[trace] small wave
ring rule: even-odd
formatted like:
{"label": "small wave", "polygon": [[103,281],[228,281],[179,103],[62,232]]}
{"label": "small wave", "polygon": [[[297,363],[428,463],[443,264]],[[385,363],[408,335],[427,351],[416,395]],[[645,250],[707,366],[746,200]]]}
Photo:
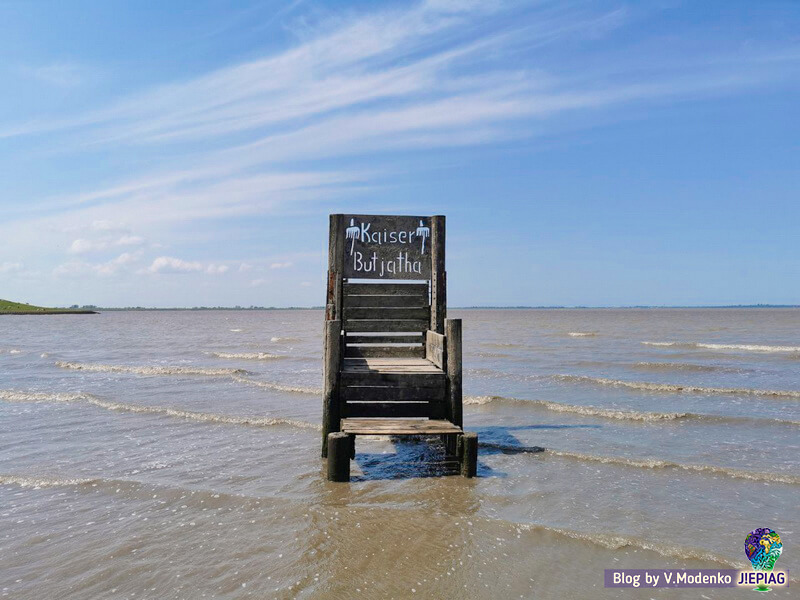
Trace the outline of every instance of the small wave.
{"label": "small wave", "polygon": [[666,363],[658,362],[636,362],[634,368],[646,370],[665,371],[670,371],[677,370],[686,371],[707,372],[724,371],[741,372],[741,369],[732,368],[714,365],[709,365],[689,363],[678,363],[670,362]]}
{"label": "small wave", "polygon": [[280,391],[303,394],[314,395],[318,396],[323,394],[323,390],[319,388],[308,387],[304,386],[296,386],[264,381],[256,380],[251,379],[234,374],[233,378],[235,381],[258,387]]}
{"label": "small wave", "polygon": [[718,474],[736,478],[767,482],[791,484],[795,485],[800,484],[800,476],[784,474],[748,471],[732,468],[708,465],[683,464],[657,459],[636,460],[621,457],[601,456],[572,452],[547,449],[546,453],[561,457],[584,461],[595,462],[640,468],[655,469],[680,469],[695,472]]}
{"label": "small wave", "polygon": [[231,332],[240,332],[243,330],[239,328],[234,328],[236,329],[230,329]]}
{"label": "small wave", "polygon": [[742,569],[746,567],[744,563],[735,561],[700,549],[684,547],[614,534],[580,532],[568,529],[530,523],[514,524],[518,528],[530,531],[543,531],[598,545],[610,550],[618,550],[628,547],[651,551],[668,558],[675,558],[685,560],[700,560],[718,563],[734,568]]}
{"label": "small wave", "polygon": [[189,375],[212,376],[229,376],[248,373],[242,369],[227,369],[196,367],[162,366],[136,366],[78,363],[62,361],[58,361],[54,364],[61,368],[91,372],[126,373],[145,375]]}
{"label": "small wave", "polygon": [[300,341],[300,338],[292,337],[287,337],[273,336],[275,337],[271,337],[270,341],[273,343],[286,342],[293,342]]}
{"label": "small wave", "polygon": [[79,393],[54,393],[28,392],[13,390],[0,390],[0,400],[8,402],[37,402],[41,401],[58,402],[67,402],[82,400],[86,395]]}
{"label": "small wave", "polygon": [[576,375],[561,374],[552,376],[556,380],[571,382],[587,383],[627,388],[646,391],[677,393],[719,394],[732,395],[749,395],[782,398],[800,398],[800,391],[792,390],[776,390],[741,388],[723,388],[689,385],[667,384],[647,382],[616,380],[611,379]]}
{"label": "small wave", "polygon": [[716,350],[737,350],[749,352],[768,353],[800,353],[800,346],[789,346],[742,344],[725,344],[711,343],[689,342],[659,342],[645,341],[641,344],[652,346],[663,347],[698,348]]}
{"label": "small wave", "polygon": [[496,396],[468,396],[463,399],[464,405],[483,405],[495,401],[506,401],[532,404],[556,412],[571,413],[589,416],[596,416],[621,420],[651,421],[674,420],[694,416],[689,413],[679,412],[666,412],[662,413],[650,412],[642,412],[612,409],[591,406],[573,405],[542,400],[526,400]]}
{"label": "small wave", "polygon": [[107,410],[136,413],[156,414],[196,421],[203,422],[265,427],[280,425],[286,425],[300,428],[321,430],[319,425],[298,420],[275,417],[251,417],[197,412],[158,406],[149,406],[123,403],[105,400],[91,394],[79,393],[75,394],[55,393],[26,392],[10,390],[0,390],[0,400],[15,402],[84,402]]}
{"label": "small wave", "polygon": [[227,359],[256,360],[268,360],[284,358],[284,355],[279,355],[260,352],[256,353],[238,353],[216,352],[209,352],[210,355],[218,358]]}
{"label": "small wave", "polygon": [[99,480],[93,479],[67,479],[47,478],[13,475],[4,475],[0,474],[0,485],[15,485],[23,487],[30,487],[35,489],[51,487],[79,485],[94,483]]}
{"label": "small wave", "polygon": [[595,337],[597,334],[594,332],[568,332],[567,336],[574,337]]}
{"label": "small wave", "polygon": [[506,402],[526,404],[530,404],[556,412],[568,413],[622,420],[628,420],[648,422],[682,420],[694,420],[716,422],[756,422],[800,426],[800,421],[795,420],[766,418],[746,416],[713,415],[688,412],[645,412],[581,405],[573,405],[549,401],[513,398],[487,395],[483,396],[464,396],[463,405],[484,405],[493,402]]}

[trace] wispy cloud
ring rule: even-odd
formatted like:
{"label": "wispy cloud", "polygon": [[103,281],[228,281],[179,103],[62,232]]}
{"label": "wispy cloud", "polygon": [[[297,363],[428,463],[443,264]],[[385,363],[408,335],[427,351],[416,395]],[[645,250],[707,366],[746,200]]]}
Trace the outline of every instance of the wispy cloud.
{"label": "wispy cloud", "polygon": [[21,271],[23,267],[22,263],[5,261],[0,263],[0,273],[9,273],[14,272]]}
{"label": "wispy cloud", "polygon": [[97,263],[92,263],[78,260],[74,260],[63,263],[54,268],[53,273],[56,277],[84,277],[88,275],[97,275],[105,277],[118,274],[129,265],[132,265],[140,260],[142,256],[141,250],[134,252],[125,252],[110,260]]}
{"label": "wispy cloud", "polygon": [[229,270],[228,266],[223,264],[207,263],[196,261],[189,261],[173,257],[165,256],[160,256],[153,260],[152,264],[148,268],[141,271],[142,273],[161,274],[183,274],[197,272],[204,272],[208,274],[218,275],[225,273]]}
{"label": "wispy cloud", "polygon": [[96,71],[88,66],[75,63],[65,62],[55,62],[36,66],[24,66],[17,68],[22,74],[46,85],[59,88],[70,88],[80,86],[95,76]]}
{"label": "wispy cloud", "polygon": [[139,236],[129,235],[124,235],[118,238],[103,238],[94,240],[82,238],[75,239],[70,246],[69,252],[75,254],[103,251],[111,248],[123,246],[139,246],[145,243],[145,239]]}

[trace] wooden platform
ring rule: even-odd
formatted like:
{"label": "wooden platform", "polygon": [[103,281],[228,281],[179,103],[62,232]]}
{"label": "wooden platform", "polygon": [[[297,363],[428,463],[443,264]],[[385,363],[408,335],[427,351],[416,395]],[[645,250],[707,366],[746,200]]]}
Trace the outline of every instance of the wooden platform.
{"label": "wooden platform", "polygon": [[419,358],[410,357],[406,358],[344,358],[341,373],[438,373],[444,375],[444,371],[429,360],[425,358]]}
{"label": "wooden platform", "polygon": [[427,435],[450,434],[461,434],[463,429],[446,420],[418,419],[388,419],[384,418],[376,419],[362,419],[350,418],[341,420],[341,431],[346,434],[359,435]]}

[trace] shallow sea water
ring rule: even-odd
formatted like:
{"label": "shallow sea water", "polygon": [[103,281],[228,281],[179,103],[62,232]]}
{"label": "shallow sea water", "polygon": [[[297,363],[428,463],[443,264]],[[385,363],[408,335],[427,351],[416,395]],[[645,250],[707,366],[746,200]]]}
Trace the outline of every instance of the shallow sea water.
{"label": "shallow sea water", "polygon": [[[465,428],[480,433],[479,477],[469,481],[451,473],[435,440],[359,439],[350,485],[325,482],[320,447],[322,311],[109,312],[91,316],[0,316],[0,597],[19,598],[513,598],[746,598],[750,590],[604,590],[604,568],[746,568],[743,542],[750,529],[769,526],[780,533],[785,549],[776,567],[800,573],[800,436],[800,309],[628,309],[624,310],[450,310],[464,322]],[[796,581],[790,588],[771,592],[776,597],[791,597]]]}

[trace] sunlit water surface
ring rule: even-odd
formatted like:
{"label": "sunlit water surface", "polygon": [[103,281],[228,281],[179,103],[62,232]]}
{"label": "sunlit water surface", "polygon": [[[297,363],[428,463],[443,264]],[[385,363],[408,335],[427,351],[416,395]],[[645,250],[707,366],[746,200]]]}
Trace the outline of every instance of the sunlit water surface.
{"label": "sunlit water surface", "polygon": [[[109,312],[93,316],[0,316],[0,596],[29,599],[140,598],[617,598],[621,592],[603,589],[603,569],[656,567],[735,568],[747,566],[742,542],[756,526],[777,529],[785,547],[777,566],[800,574],[800,437],[800,310],[679,310],[451,310],[464,321],[465,428],[480,433],[479,477],[470,481],[452,474],[436,441],[359,438],[350,485],[326,482],[320,457],[322,312],[314,311]],[[750,590],[670,590],[626,590],[625,596],[648,598],[747,597]],[[789,597],[791,589],[773,591],[775,597]]]}

